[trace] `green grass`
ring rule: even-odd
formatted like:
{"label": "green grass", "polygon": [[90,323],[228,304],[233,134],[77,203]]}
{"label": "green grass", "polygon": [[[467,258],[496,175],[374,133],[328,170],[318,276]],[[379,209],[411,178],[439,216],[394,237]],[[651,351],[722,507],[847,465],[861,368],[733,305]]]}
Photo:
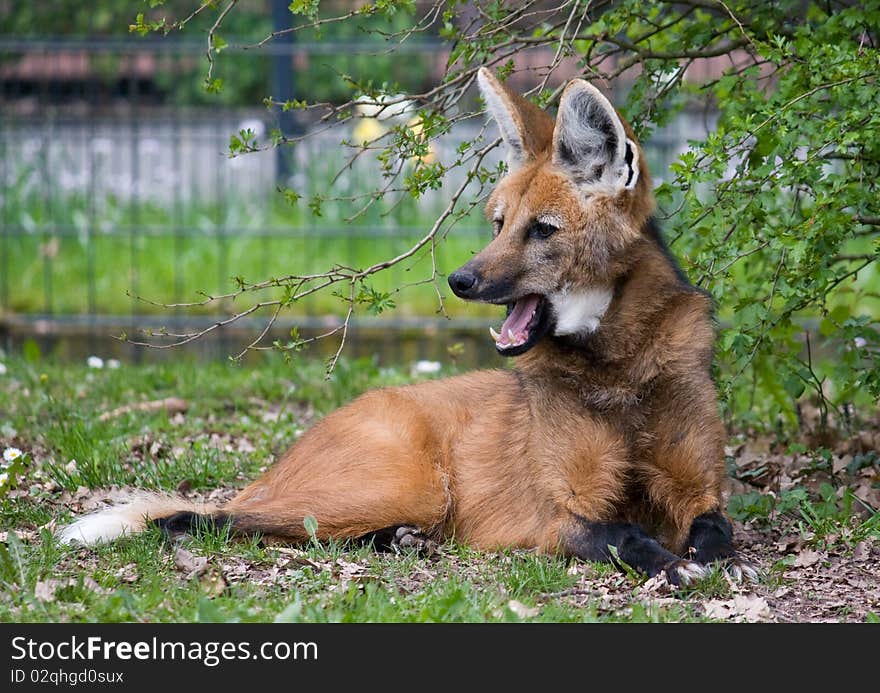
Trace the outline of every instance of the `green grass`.
{"label": "green grass", "polygon": [[[11,532],[0,546],[0,621],[345,621],[702,621],[704,600],[728,598],[731,587],[720,571],[673,595],[644,592],[645,578],[624,574],[609,566],[520,551],[487,554],[450,542],[435,557],[375,552],[371,547],[341,542],[313,543],[297,549],[265,544],[258,539],[232,539],[224,529],[200,531],[176,544],[166,541],[156,529],[94,548],[59,546],[46,524],[69,522],[92,489],[133,486],[174,491],[183,482],[196,491],[241,488],[264,468],[316,419],[370,387],[409,381],[401,370],[376,367],[372,362],[343,360],[329,381],[323,380],[323,364],[300,360],[285,366],[276,355],[255,366],[180,363],[96,370],[77,365],[4,359],[8,372],[0,378],[0,448],[13,445],[26,451],[28,464],[15,492],[0,500],[0,531]],[[833,527],[854,527],[850,541],[877,531],[876,521],[859,524],[830,498],[791,500],[786,512],[804,512],[803,521],[831,542]],[[134,401],[154,400],[170,396],[183,397],[190,403],[184,416],[138,412],[99,421],[99,414]],[[178,548],[209,559],[204,573],[190,576],[174,564]],[[12,529],[26,533],[20,541]]]}

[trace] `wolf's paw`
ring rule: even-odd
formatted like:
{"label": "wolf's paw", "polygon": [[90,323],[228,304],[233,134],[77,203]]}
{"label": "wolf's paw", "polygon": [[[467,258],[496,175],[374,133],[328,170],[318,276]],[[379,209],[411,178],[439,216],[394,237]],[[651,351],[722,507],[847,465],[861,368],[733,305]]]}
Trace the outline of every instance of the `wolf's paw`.
{"label": "wolf's paw", "polygon": [[722,564],[727,575],[734,581],[738,583],[745,581],[753,583],[757,583],[759,579],[759,572],[756,566],[748,561],[738,556],[734,556],[723,561]]}
{"label": "wolf's paw", "polygon": [[663,570],[670,584],[677,586],[686,586],[695,581],[700,579],[706,575],[707,571],[706,567],[699,563],[685,559],[681,559],[667,563]]}
{"label": "wolf's paw", "polygon": [[401,526],[396,529],[391,545],[394,550],[398,552],[402,550],[413,551],[427,555],[433,555],[437,550],[438,546],[436,542],[424,535],[421,529],[411,526]]}

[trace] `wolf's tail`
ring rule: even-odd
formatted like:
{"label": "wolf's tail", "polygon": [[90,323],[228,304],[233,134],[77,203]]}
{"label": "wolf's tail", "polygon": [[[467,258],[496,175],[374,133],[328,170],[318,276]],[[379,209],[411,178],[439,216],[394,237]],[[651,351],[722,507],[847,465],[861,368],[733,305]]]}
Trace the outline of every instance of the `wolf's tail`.
{"label": "wolf's tail", "polygon": [[175,525],[185,517],[187,524],[195,524],[199,517],[212,524],[216,522],[216,505],[193,502],[174,495],[148,492],[138,492],[127,502],[85,515],[60,530],[57,535],[60,542],[66,544],[79,543],[89,545],[110,541],[124,535],[129,535],[141,532],[151,523],[156,523],[163,527],[167,524]]}

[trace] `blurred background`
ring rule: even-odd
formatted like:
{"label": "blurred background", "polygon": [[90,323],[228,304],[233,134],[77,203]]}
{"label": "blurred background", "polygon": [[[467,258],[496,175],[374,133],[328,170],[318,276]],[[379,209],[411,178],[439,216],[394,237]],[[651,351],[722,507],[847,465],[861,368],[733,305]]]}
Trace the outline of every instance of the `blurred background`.
{"label": "blurred background", "polygon": [[[452,174],[441,189],[375,206],[352,220],[353,203],[327,201],[317,217],[305,201],[324,194],[356,200],[374,191],[380,174],[376,161],[364,156],[346,168],[351,152],[342,141],[361,141],[410,118],[406,109],[379,120],[359,119],[330,130],[303,112],[266,108],[263,99],[344,102],[351,96],[341,75],[400,85],[403,91],[426,91],[441,80],[449,49],[431,32],[414,35],[391,55],[379,36],[353,30],[349,23],[327,25],[319,35],[289,35],[253,50],[241,48],[291,24],[286,0],[248,0],[235,10],[224,33],[229,42],[214,76],[225,80],[221,93],[206,92],[205,26],[188,26],[184,35],[142,36],[128,31],[141,5],[123,0],[19,2],[0,0],[0,347],[79,360],[93,355],[138,361],[196,356],[224,358],[236,353],[258,333],[264,322],[247,319],[183,348],[162,351],[133,346],[113,337],[160,326],[171,332],[199,329],[236,310],[228,301],[186,308],[161,305],[191,302],[235,289],[234,276],[253,282],[293,273],[323,272],[335,264],[361,268],[403,252],[426,233],[460,182]],[[422,283],[393,294],[397,308],[379,316],[357,315],[346,347],[348,356],[375,355],[383,362],[454,359],[465,365],[500,362],[486,336],[487,326],[498,319],[498,309],[466,304],[448,295],[442,276],[437,285],[447,295],[446,316],[438,312],[437,286]],[[713,113],[686,111],[644,143],[656,181],[662,180],[667,164],[712,125]],[[294,304],[265,339],[285,338],[294,325],[304,337],[340,323],[345,305],[331,293],[320,293]],[[436,254],[441,275],[456,268],[489,239],[489,227],[476,213],[455,226]],[[395,266],[373,280],[377,290],[389,290],[431,275],[430,257]],[[484,117],[459,122],[428,155],[450,160],[461,142],[483,136]],[[230,157],[230,138],[248,131],[257,145],[267,144],[274,130],[286,136],[312,135],[296,145]],[[337,341],[327,340],[306,352],[324,357],[336,350]],[[174,17],[193,3],[168,1],[162,10]],[[357,3],[330,2],[327,11],[338,13]],[[295,189],[303,199],[291,206],[282,190]],[[622,78],[615,90],[628,89]]]}

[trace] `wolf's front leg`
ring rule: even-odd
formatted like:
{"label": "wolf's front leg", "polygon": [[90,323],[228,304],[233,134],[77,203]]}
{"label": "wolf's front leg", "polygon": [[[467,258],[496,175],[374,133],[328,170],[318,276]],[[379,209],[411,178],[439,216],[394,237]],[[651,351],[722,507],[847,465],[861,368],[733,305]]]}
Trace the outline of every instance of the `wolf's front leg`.
{"label": "wolf's front leg", "polygon": [[707,373],[698,371],[695,366],[686,379],[682,374],[655,386],[654,416],[648,421],[650,448],[642,452],[635,472],[654,508],[662,509],[665,520],[656,530],[666,546],[702,564],[720,562],[731,577],[738,581],[744,578],[754,581],[757,577],[756,569],[737,554],[733,544],[731,524],[722,512],[721,482],[724,477],[724,450],[725,432],[719,415],[712,384]]}
{"label": "wolf's front leg", "polygon": [[738,554],[732,543],[732,528],[729,521],[720,511],[716,510],[700,515],[694,519],[686,545],[686,550],[689,557],[701,563],[721,562],[730,576],[738,581],[745,579],[754,582],[758,580],[758,569]]}
{"label": "wolf's front leg", "polygon": [[666,549],[655,539],[649,535],[637,524],[625,522],[609,522],[591,521],[575,515],[562,531],[562,547],[565,552],[585,560],[611,562],[617,565],[621,562],[650,576],[655,576],[664,570],[670,583],[677,585],[685,585],[705,575],[705,568],[699,563],[679,557]]}

